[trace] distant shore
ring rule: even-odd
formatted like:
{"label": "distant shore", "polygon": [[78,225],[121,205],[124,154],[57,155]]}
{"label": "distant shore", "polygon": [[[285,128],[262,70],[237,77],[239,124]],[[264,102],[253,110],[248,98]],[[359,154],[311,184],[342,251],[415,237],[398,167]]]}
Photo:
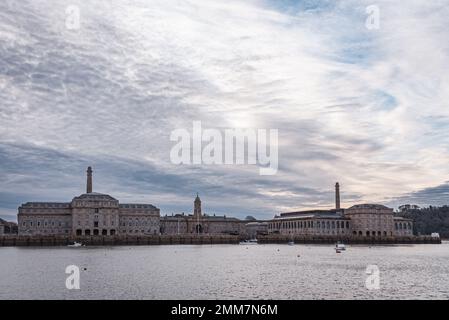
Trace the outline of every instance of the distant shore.
{"label": "distant shore", "polygon": [[[187,234],[182,235],[159,235],[137,236],[26,236],[10,235],[0,236],[0,246],[66,246],[75,242],[81,243],[87,246],[103,246],[126,245],[144,245],[207,244],[238,244],[245,239],[236,235],[213,235],[205,234],[201,235]],[[258,243],[263,244],[285,244],[291,241],[297,244],[333,244],[339,241],[348,244],[367,244],[372,245],[395,244],[441,244],[441,239],[428,236],[394,237],[359,237],[337,236],[298,236],[276,235],[266,235],[258,237]]]}

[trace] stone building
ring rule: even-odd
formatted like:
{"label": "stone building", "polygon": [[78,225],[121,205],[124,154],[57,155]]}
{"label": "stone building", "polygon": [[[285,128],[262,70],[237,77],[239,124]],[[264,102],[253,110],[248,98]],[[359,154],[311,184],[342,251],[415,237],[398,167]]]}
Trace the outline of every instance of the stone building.
{"label": "stone building", "polygon": [[197,193],[194,203],[193,214],[189,215],[179,214],[161,217],[160,221],[161,227],[161,234],[232,234],[234,235],[245,234],[246,231],[245,226],[246,221],[231,217],[202,214],[202,208],[201,201]]}
{"label": "stone building", "polygon": [[265,235],[268,234],[268,222],[262,221],[253,221],[245,224],[245,228],[246,236],[250,239],[257,239],[257,236],[261,235]]}
{"label": "stone building", "polygon": [[393,210],[382,205],[374,204],[367,204],[355,205],[347,209],[340,209],[340,200],[339,183],[335,183],[335,193],[336,208],[328,210],[314,210],[283,213],[268,222],[268,232],[271,233],[301,235],[337,235],[367,237],[408,236],[413,235],[413,221],[400,217],[395,217]]}
{"label": "stone building", "polygon": [[159,233],[159,226],[160,210],[151,204],[120,204],[118,200],[107,194],[92,192],[92,169],[88,166],[86,193],[73,198],[71,202],[62,203],[56,202],[28,202],[20,206],[18,210],[19,235],[107,235],[128,234],[138,235]]}
{"label": "stone building", "polygon": [[17,234],[18,230],[17,224],[13,222],[9,222],[4,220],[0,218],[0,236],[2,235]]}

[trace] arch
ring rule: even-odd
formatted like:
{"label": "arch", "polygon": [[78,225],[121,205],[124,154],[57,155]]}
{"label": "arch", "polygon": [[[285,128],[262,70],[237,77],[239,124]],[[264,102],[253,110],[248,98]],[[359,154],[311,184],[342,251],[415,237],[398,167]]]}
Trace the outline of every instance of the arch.
{"label": "arch", "polygon": [[84,231],[85,235],[91,235],[91,230],[89,229],[87,229]]}
{"label": "arch", "polygon": [[81,229],[77,229],[76,231],[76,235],[78,236],[82,235],[82,230]]}
{"label": "arch", "polygon": [[387,236],[387,231],[384,231],[384,236]]}
{"label": "arch", "polygon": [[99,235],[99,230],[98,229],[94,229],[93,234],[94,235],[96,236]]}
{"label": "arch", "polygon": [[382,235],[381,231],[378,231],[378,236],[381,236]]}
{"label": "arch", "polygon": [[107,229],[102,229],[102,235],[107,235]]}
{"label": "arch", "polygon": [[197,224],[195,228],[195,232],[197,233],[201,233],[203,232],[203,228],[201,224]]}
{"label": "arch", "polygon": [[357,232],[355,231],[353,231],[353,235],[357,235]]}
{"label": "arch", "polygon": [[370,236],[370,231],[366,231],[366,236]]}
{"label": "arch", "polygon": [[359,230],[359,236],[362,236],[363,235],[361,230],[360,232]]}
{"label": "arch", "polygon": [[115,229],[111,229],[110,231],[110,235],[115,235],[116,232]]}

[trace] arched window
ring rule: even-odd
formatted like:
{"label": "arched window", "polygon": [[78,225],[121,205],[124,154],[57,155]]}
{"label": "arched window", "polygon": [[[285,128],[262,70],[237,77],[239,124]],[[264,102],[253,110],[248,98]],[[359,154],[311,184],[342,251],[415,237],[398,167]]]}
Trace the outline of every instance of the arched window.
{"label": "arched window", "polygon": [[370,236],[370,232],[368,231],[366,231],[366,236]]}

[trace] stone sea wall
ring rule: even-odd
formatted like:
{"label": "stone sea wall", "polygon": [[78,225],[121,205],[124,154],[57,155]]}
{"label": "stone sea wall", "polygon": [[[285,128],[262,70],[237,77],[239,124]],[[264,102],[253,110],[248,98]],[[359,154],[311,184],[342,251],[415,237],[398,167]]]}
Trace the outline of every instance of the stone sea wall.
{"label": "stone sea wall", "polygon": [[187,235],[133,236],[72,236],[68,237],[60,236],[19,236],[0,236],[0,246],[64,246],[78,242],[88,246],[102,246],[125,245],[159,245],[182,244],[239,244],[239,236],[223,235]]}
{"label": "stone sea wall", "polygon": [[[182,235],[116,236],[26,236],[8,235],[0,236],[0,246],[64,246],[78,242],[88,246],[138,245],[159,245],[182,244],[237,244],[243,239],[239,236],[227,235],[195,235],[187,234]],[[285,244],[292,240],[297,244],[334,244],[339,241],[346,244],[365,244],[369,245],[396,244],[441,244],[441,239],[427,236],[391,237],[370,237],[338,236],[303,236],[298,235],[293,237],[285,235],[265,235],[258,237],[258,243],[263,244]]]}
{"label": "stone sea wall", "polygon": [[289,241],[293,241],[297,244],[334,244],[339,241],[346,244],[366,244],[370,245],[395,244],[441,244],[441,239],[428,236],[413,236],[391,237],[369,237],[347,236],[309,236],[299,235],[295,236],[281,235],[267,235],[258,237],[258,243],[272,244],[279,243],[288,243]]}

